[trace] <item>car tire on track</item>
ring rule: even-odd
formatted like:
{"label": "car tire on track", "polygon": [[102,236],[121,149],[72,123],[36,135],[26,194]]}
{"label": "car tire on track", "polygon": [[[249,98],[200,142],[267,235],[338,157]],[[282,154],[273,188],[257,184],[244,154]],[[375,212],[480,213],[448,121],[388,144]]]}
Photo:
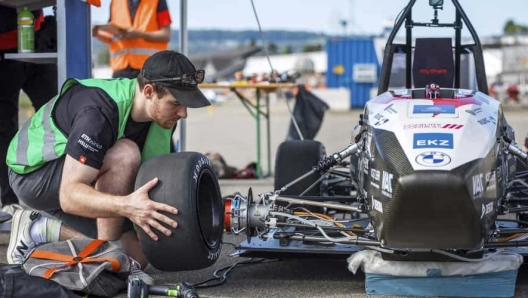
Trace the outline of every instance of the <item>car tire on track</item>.
{"label": "car tire on track", "polygon": [[[277,190],[310,171],[325,155],[325,148],[321,142],[310,140],[290,140],[280,144],[277,150],[275,162],[275,177],[274,184],[275,190]],[[322,176],[320,173],[314,173],[286,190],[280,194],[287,195],[299,195]],[[320,185],[312,187],[305,195],[319,195],[320,191]]]}
{"label": "car tire on track", "polygon": [[222,200],[217,178],[207,157],[199,153],[193,152],[183,152],[179,153],[172,153],[152,158],[143,163],[137,175],[135,187],[137,189],[155,177],[159,178],[158,184],[148,193],[153,201],[164,203],[176,207],[180,213],[176,215],[164,213],[179,223],[177,228],[170,228],[172,232],[171,236],[162,235],[157,229],[152,229],[159,237],[158,241],[154,241],[144,232],[142,228],[136,227],[142,250],[152,266],[159,270],[170,271],[196,270],[208,267],[215,263],[220,254],[224,222]]}

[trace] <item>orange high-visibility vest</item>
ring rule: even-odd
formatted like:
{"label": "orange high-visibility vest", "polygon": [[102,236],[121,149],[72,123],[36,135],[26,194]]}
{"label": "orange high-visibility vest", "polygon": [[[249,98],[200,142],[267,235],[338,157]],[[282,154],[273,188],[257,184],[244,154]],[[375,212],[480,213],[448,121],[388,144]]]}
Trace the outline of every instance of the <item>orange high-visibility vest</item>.
{"label": "orange high-visibility vest", "polygon": [[[128,66],[134,69],[141,69],[146,59],[151,55],[158,51],[167,50],[168,46],[168,42],[153,42],[147,41],[141,38],[136,38],[132,39],[114,40],[110,42],[109,50],[110,52],[110,65],[113,71],[123,70]],[[110,23],[121,28],[134,28],[139,31],[144,32],[150,32],[159,30],[157,19],[157,14],[158,0],[141,0],[138,7],[133,22],[132,20],[127,0],[113,0],[111,4],[111,18]]]}

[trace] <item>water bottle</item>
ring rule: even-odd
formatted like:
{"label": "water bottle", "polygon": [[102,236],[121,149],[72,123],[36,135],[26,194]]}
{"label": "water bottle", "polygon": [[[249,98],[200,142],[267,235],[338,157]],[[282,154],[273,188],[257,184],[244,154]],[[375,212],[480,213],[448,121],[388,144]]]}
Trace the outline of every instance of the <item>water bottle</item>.
{"label": "water bottle", "polygon": [[17,21],[18,25],[18,53],[30,53],[34,52],[35,43],[34,42],[34,17],[33,12],[29,11],[27,7],[24,7],[22,11],[18,13]]}

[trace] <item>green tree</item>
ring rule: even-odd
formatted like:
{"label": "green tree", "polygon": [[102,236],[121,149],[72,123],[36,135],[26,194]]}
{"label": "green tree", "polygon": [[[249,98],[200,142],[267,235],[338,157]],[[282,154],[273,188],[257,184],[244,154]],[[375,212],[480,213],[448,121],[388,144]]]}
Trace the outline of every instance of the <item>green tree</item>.
{"label": "green tree", "polygon": [[321,51],[322,49],[322,45],[320,44],[308,44],[304,46],[302,51],[304,52],[308,52]]}
{"label": "green tree", "polygon": [[503,29],[503,33],[505,34],[509,34],[524,33],[528,32],[528,27],[525,25],[518,24],[516,23],[511,19],[509,19],[505,24]]}
{"label": "green tree", "polygon": [[255,47],[256,45],[256,40],[253,38],[251,38],[250,43],[250,47]]}
{"label": "green tree", "polygon": [[270,42],[268,45],[268,52],[271,54],[277,54],[278,48],[276,44],[274,42]]}
{"label": "green tree", "polygon": [[293,50],[291,45],[287,45],[284,49],[284,50],[281,51],[281,54],[289,54],[293,53]]}

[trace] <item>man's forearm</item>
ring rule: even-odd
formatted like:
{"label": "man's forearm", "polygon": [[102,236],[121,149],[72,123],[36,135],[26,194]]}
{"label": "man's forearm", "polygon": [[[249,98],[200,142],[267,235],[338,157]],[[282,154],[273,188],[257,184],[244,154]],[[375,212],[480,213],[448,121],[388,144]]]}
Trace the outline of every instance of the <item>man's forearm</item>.
{"label": "man's forearm", "polygon": [[92,218],[107,218],[124,216],[123,213],[124,210],[123,205],[124,197],[111,195],[99,192],[90,186],[82,183],[74,183],[67,185],[63,185],[60,192],[60,199],[61,207],[64,212],[80,216]]}
{"label": "man's forearm", "polygon": [[166,42],[170,41],[171,35],[171,33],[170,28],[162,28],[161,30],[150,32],[140,32],[141,38],[142,38],[148,41],[155,42]]}

